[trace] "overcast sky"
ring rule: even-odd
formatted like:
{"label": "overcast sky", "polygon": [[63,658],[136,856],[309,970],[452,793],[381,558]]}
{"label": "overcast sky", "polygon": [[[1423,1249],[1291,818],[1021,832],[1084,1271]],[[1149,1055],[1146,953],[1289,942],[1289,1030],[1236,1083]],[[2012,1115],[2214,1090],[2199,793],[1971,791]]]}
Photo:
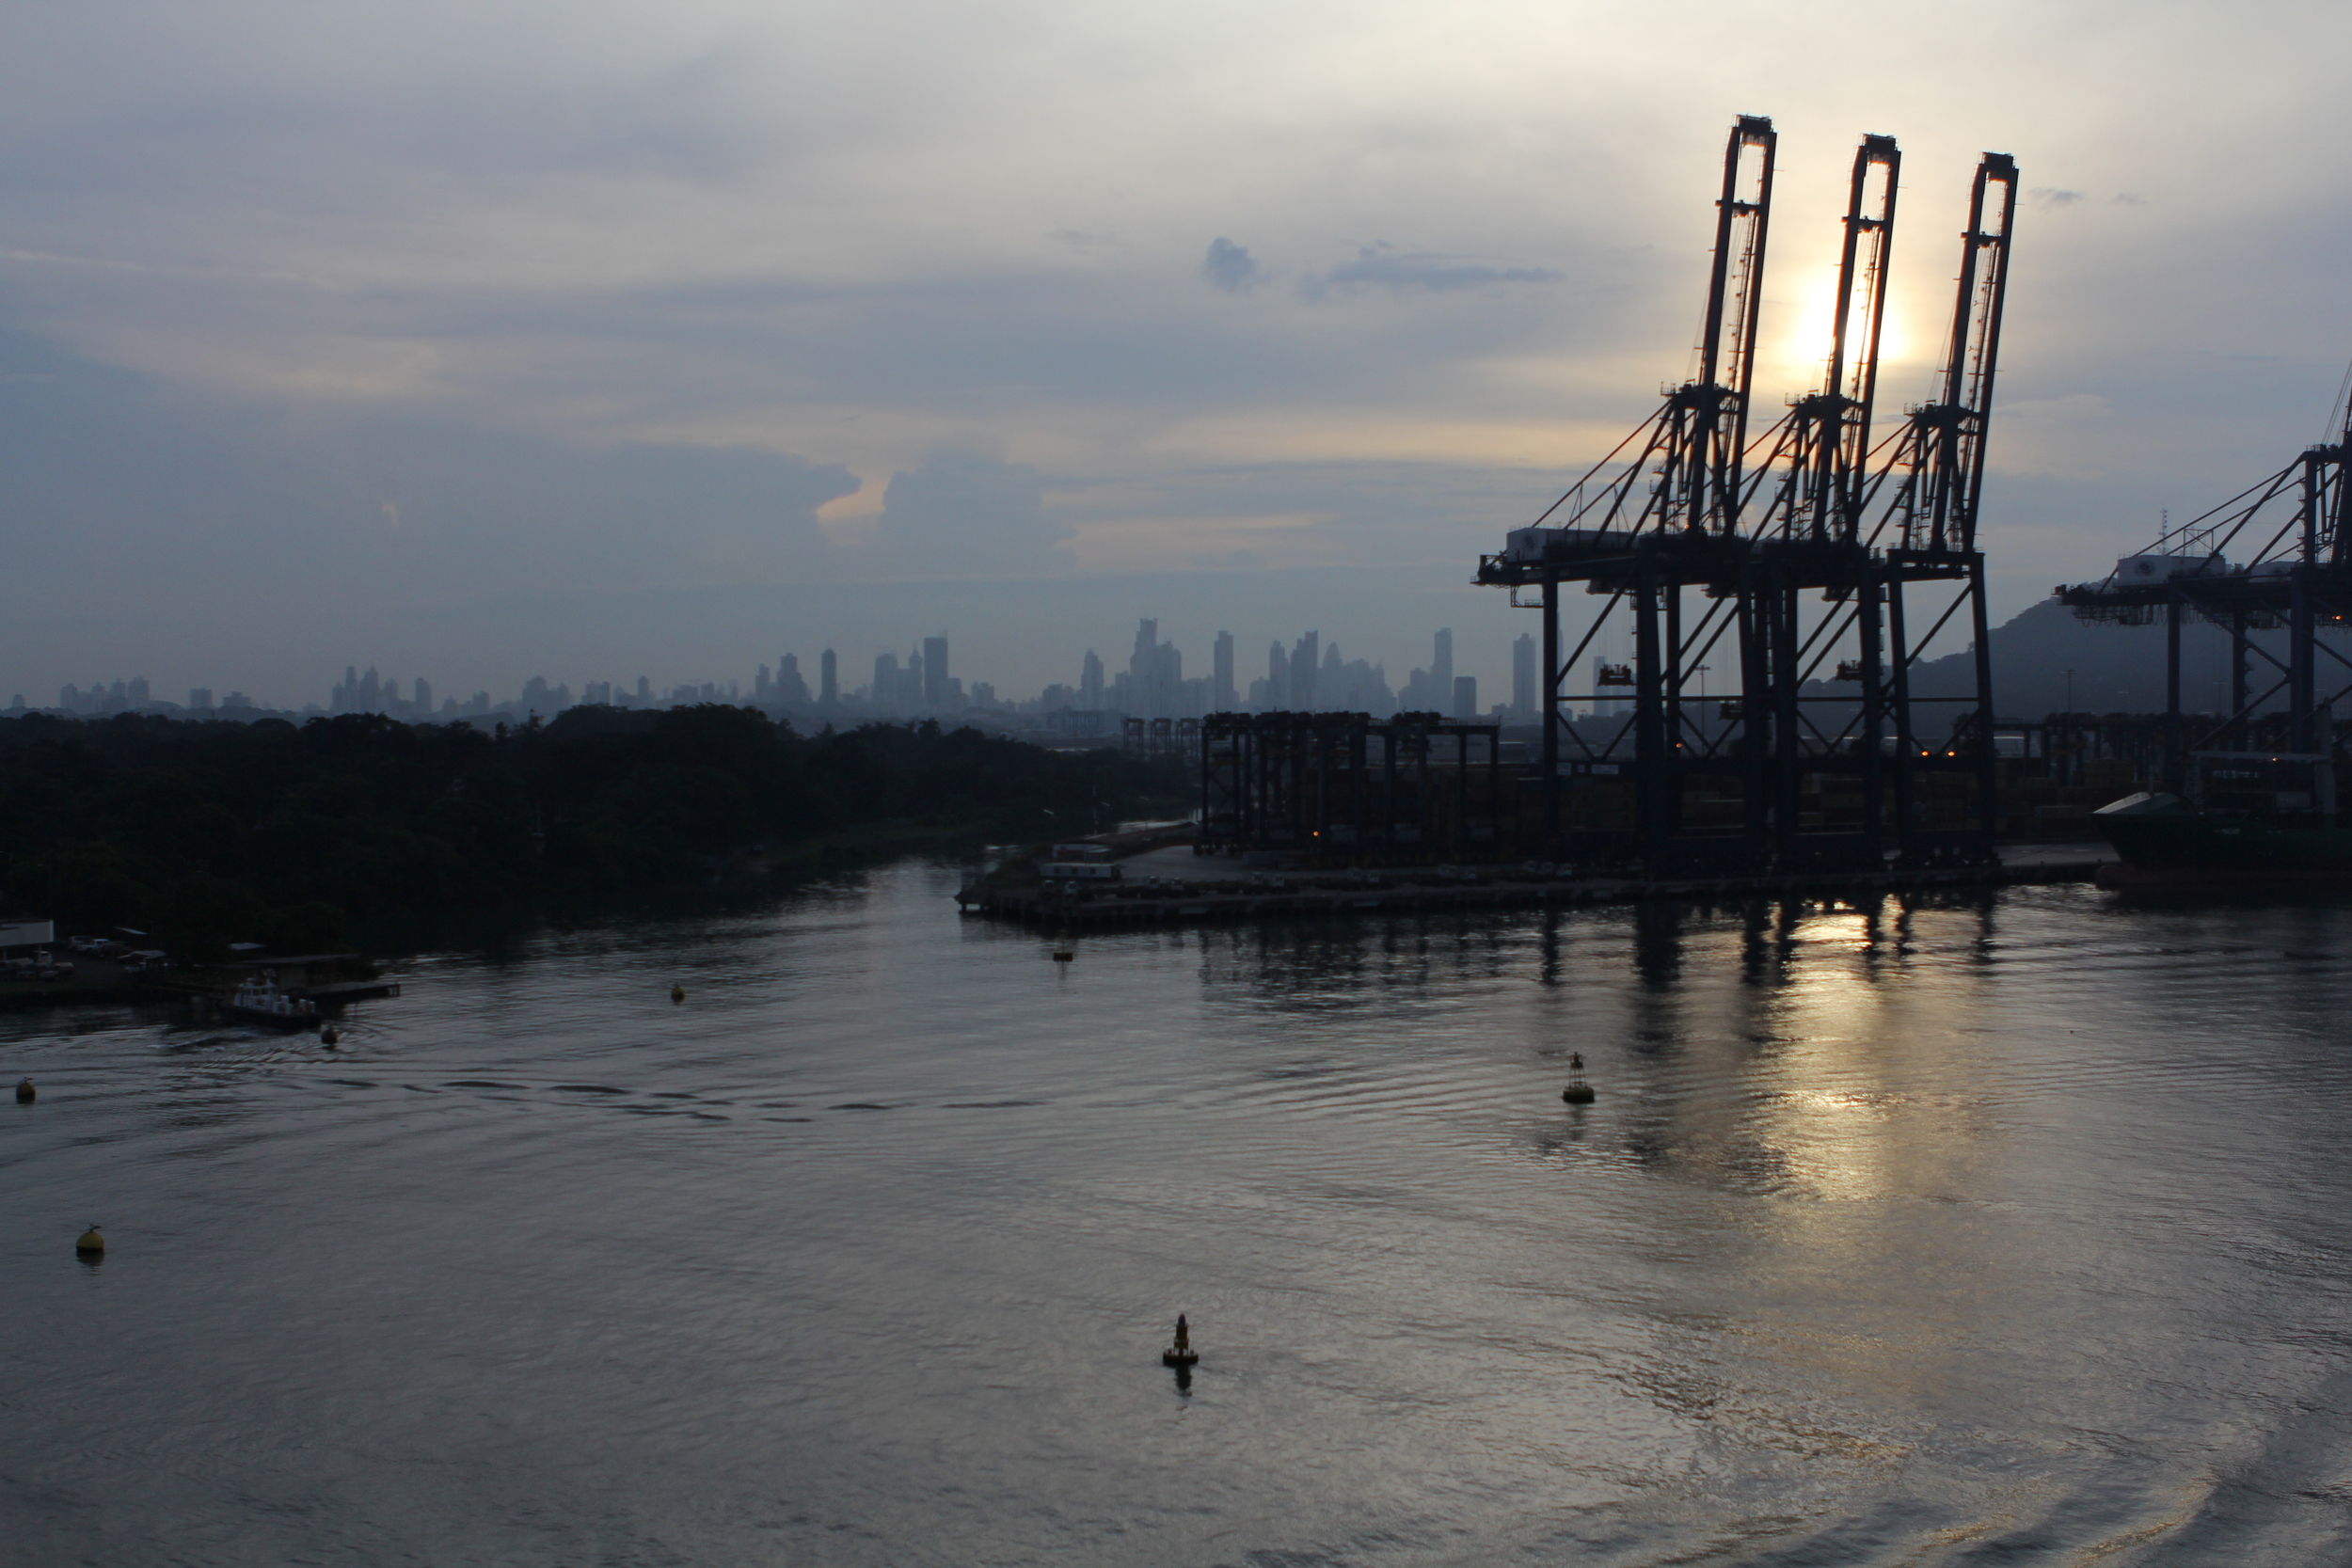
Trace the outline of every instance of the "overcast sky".
{"label": "overcast sky", "polygon": [[1893,134],[1904,150],[1885,411],[1928,393],[1977,156],[2011,151],[2033,196],[2020,215],[1986,512],[2002,616],[2260,476],[2322,435],[2352,346],[2341,70],[2352,25],[2333,7],[2153,3],[1852,7],[1290,0],[593,4],[19,0],[0,64],[0,695],[145,673],[172,699],[195,683],[315,702],[346,662],[504,695],[526,678],[705,680],[833,644],[849,670],[945,630],[961,673],[1025,691],[1074,674],[1085,645],[1123,659],[1136,617],[1155,614],[1201,673],[1215,631],[1232,629],[1254,673],[1267,639],[1314,629],[1402,675],[1450,623],[1465,667],[1498,684],[1526,615],[1465,582],[1476,562],[1689,372],[1724,134],[1736,113],[1771,114],[1783,134],[1759,392],[1772,406],[1812,383],[1847,169],[1862,132]]}

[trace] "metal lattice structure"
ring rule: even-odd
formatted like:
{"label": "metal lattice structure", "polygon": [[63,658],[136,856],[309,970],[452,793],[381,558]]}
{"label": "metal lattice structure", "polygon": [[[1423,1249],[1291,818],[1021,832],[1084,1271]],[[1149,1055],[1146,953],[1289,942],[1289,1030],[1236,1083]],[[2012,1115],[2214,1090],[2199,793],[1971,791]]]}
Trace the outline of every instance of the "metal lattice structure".
{"label": "metal lattice structure", "polygon": [[[2337,439],[2308,448],[2281,469],[2156,540],[2147,552],[2123,559],[2105,580],[2058,587],[2057,594],[2083,618],[2145,626],[2161,619],[2167,627],[2167,698],[2163,783],[2175,792],[2195,790],[2194,761],[2260,753],[2275,761],[2322,765],[2331,797],[2333,770],[2344,751],[2334,709],[2352,693],[2352,658],[2320,634],[2352,626],[2352,541],[2345,538],[2346,509],[2352,494],[2352,402],[2336,413]],[[2190,717],[2182,710],[2182,626],[2192,616],[2227,628],[2231,641],[2229,709],[2221,715]],[[2251,632],[2284,630],[2283,648],[2265,646]]]}
{"label": "metal lattice structure", "polygon": [[1205,852],[1279,851],[1330,862],[1373,858],[1387,863],[1491,859],[1507,836],[1505,815],[1517,807],[1516,780],[1507,779],[1499,755],[1499,725],[1449,721],[1433,713],[1406,713],[1377,723],[1364,713],[1216,714],[1201,721],[1202,812],[1199,846]]}
{"label": "metal lattice structure", "polygon": [[[1902,429],[1874,448],[1872,427],[1900,162],[1892,137],[1865,136],[1853,161],[1826,374],[1766,432],[1747,434],[1776,139],[1769,120],[1743,116],[1728,141],[1696,380],[1668,391],[1660,411],[1480,567],[1478,578],[1541,610],[1547,689],[1541,774],[1543,836],[1559,858],[1642,866],[1655,874],[1980,863],[1990,860],[1996,814],[1983,563],[1974,534],[2017,186],[2013,161],[1987,153],[1976,175],[1943,399],[1912,410]],[[1908,672],[1935,636],[1963,615],[1979,646],[1976,688],[1947,727],[1909,689]],[[1563,589],[1574,584],[1605,601],[1572,644],[1564,623]],[[1598,658],[1590,687],[1575,673],[1592,649],[1630,645],[1623,664]],[[1725,664],[1738,671],[1734,691],[1710,701],[1705,676]]]}

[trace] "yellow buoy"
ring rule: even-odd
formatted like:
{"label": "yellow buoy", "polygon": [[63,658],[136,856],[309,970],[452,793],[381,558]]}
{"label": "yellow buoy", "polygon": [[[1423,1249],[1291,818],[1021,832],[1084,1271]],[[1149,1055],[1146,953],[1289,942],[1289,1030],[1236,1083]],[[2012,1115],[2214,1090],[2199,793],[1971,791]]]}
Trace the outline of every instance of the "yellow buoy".
{"label": "yellow buoy", "polygon": [[322,1030],[321,1040],[324,1046],[330,1049],[338,1047],[340,1039],[339,1031],[330,1024]]}
{"label": "yellow buoy", "polygon": [[16,1099],[19,1103],[31,1103],[36,1100],[37,1091],[32,1080],[28,1076],[21,1081],[16,1088]]}
{"label": "yellow buoy", "polygon": [[670,995],[674,1004],[682,1004],[686,996],[686,992],[682,985],[674,984]]}
{"label": "yellow buoy", "polygon": [[103,1253],[105,1244],[98,1226],[93,1224],[77,1239],[76,1251],[84,1255]]}

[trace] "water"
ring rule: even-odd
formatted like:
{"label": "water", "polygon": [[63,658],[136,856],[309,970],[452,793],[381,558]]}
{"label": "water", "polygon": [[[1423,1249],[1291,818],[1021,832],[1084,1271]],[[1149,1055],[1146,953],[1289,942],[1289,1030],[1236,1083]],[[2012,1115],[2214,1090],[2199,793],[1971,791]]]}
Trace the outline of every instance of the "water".
{"label": "water", "polygon": [[[404,968],[405,996],[357,1007],[340,1053],[154,1008],[0,1017],[0,1072],[34,1074],[42,1098],[0,1120],[0,1560],[43,1564],[1435,1564],[2314,1563],[2352,1560],[2352,909],[2132,909],[2084,888],[2014,890],[1986,907],[1644,917],[1623,911],[1089,937],[1067,968],[1034,933],[957,919],[951,866],[907,863],[751,912],[541,935],[501,956],[433,956]],[[1204,1354],[1188,1393],[1156,1359],[1181,1309]],[[1559,1103],[1572,1049],[1602,1092],[1590,1108]],[[94,1268],[71,1244],[95,1219],[112,1245]]]}

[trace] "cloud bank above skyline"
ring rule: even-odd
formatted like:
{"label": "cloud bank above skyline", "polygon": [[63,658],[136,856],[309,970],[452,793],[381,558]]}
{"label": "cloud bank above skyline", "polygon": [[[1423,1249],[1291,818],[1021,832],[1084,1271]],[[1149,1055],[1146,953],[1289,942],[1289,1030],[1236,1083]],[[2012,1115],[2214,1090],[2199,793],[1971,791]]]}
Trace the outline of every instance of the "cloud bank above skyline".
{"label": "cloud bank above skyline", "polygon": [[[1443,623],[1490,682],[1523,616],[1462,586],[1474,562],[1689,372],[1722,135],[1736,112],[1772,114],[1783,137],[1758,392],[1774,404],[1816,375],[1847,165],[1864,130],[1896,135],[1904,152],[1886,408],[1925,394],[1943,328],[1968,176],[1983,149],[2014,152],[2026,176],[1987,497],[1987,535],[2005,612],[2139,544],[2161,508],[2201,509],[2320,436],[2351,344],[2345,204],[2323,73],[2348,24],[2317,7],[2068,4],[1898,14],[1858,30],[1829,5],[1631,14],[1596,5],[1193,7],[1044,3],[757,6],[134,4],[21,8],[0,107],[0,404],[12,641],[0,685],[38,694],[103,673],[294,690],[370,661],[468,689],[525,677],[704,679],[834,642],[852,664],[944,628],[1008,690],[1065,679],[1083,642],[1120,647],[1136,616],[1238,634],[1245,647],[1316,626],[1402,671]],[[680,604],[767,586],[775,614],[698,615]]]}

